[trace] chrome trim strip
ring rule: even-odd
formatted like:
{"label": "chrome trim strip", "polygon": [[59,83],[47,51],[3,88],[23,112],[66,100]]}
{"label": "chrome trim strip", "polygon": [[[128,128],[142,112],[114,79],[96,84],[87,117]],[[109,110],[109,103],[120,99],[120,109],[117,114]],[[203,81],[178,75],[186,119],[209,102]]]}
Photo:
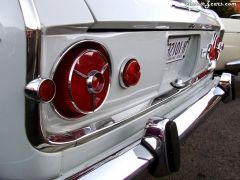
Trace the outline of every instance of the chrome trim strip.
{"label": "chrome trim strip", "polygon": [[28,83],[38,77],[39,73],[39,65],[40,55],[41,37],[41,33],[40,31],[41,27],[39,18],[34,4],[33,0],[19,0],[20,6],[21,7],[25,23],[26,32],[27,48],[27,75],[26,79],[27,83]]}
{"label": "chrome trim strip", "polygon": [[196,8],[193,8],[189,6],[183,5],[177,4],[179,5],[173,4],[172,7],[175,7],[173,8],[184,10],[196,12],[200,12],[200,10]]}
{"label": "chrome trim strip", "polygon": [[38,14],[34,3],[33,0],[19,0],[20,6],[21,7],[24,19],[26,28],[32,30],[40,29],[41,27],[41,26]]}
{"label": "chrome trim strip", "polygon": [[38,77],[40,69],[39,70],[39,65],[41,50],[41,26],[37,11],[34,4],[33,0],[19,0],[19,1],[22,11],[25,23],[26,30],[27,48],[27,75],[26,79],[27,83]]}
{"label": "chrome trim strip", "polygon": [[[35,79],[39,78],[40,70],[41,43],[41,26],[38,14],[33,0],[19,0],[19,4],[22,11],[23,16],[25,25],[26,35],[26,45],[27,43],[26,52],[26,85]],[[39,145],[39,143],[42,143],[42,135],[39,131],[39,121],[40,123],[39,114],[39,103],[36,101],[29,99],[26,95],[25,100],[25,113],[26,123],[25,121],[26,131],[27,137],[32,145],[35,146]]]}
{"label": "chrome trim strip", "polygon": [[125,22],[123,23],[119,22],[113,26],[113,24],[108,22],[104,22],[100,25],[96,24],[91,26],[87,31],[88,32],[122,32],[141,31],[171,31],[186,30],[215,31],[219,31],[221,27],[209,24],[193,23],[186,23],[166,22],[139,22],[138,24],[129,22]]}

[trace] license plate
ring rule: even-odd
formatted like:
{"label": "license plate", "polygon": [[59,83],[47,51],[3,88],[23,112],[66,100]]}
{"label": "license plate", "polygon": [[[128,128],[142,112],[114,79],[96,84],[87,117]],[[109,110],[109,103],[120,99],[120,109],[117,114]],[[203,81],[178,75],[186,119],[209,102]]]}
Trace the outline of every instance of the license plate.
{"label": "license plate", "polygon": [[176,61],[183,60],[185,57],[188,47],[189,47],[190,37],[176,37],[172,38],[169,38],[168,41],[168,48],[167,63],[173,62]]}

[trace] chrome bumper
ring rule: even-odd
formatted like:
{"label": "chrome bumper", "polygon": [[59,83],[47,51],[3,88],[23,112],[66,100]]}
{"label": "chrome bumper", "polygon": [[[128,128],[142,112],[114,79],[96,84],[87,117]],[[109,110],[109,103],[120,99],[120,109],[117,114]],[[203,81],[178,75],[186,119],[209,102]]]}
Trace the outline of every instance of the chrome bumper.
{"label": "chrome bumper", "polygon": [[225,99],[231,90],[231,79],[232,75],[228,73],[223,73],[220,80],[219,85],[213,88],[209,91],[200,99],[172,118],[168,119],[156,116],[149,119],[146,129],[146,134],[142,139],[128,147],[98,163],[83,172],[79,172],[68,179],[75,179],[79,178],[84,179],[105,179],[127,179],[135,178],[146,172],[151,174],[157,177],[166,175],[172,172],[178,171],[180,167],[180,150],[179,139],[182,139],[199,121],[203,117],[223,99]]}

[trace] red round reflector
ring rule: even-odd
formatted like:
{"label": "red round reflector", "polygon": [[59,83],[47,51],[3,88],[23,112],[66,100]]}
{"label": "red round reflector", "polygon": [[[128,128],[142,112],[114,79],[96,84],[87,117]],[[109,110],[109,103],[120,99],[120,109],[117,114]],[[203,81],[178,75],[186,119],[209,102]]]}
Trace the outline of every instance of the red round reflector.
{"label": "red round reflector", "polygon": [[125,87],[135,86],[139,81],[140,79],[141,74],[140,70],[140,66],[137,60],[135,59],[130,59],[125,65],[122,70],[121,75],[122,80],[123,84],[121,84]]}
{"label": "red round reflector", "polygon": [[44,79],[46,80],[43,80],[39,86],[38,92],[39,98],[42,101],[47,102],[51,101],[54,97],[55,93],[55,85],[53,81],[49,79]]}
{"label": "red round reflector", "polygon": [[109,90],[110,84],[110,62],[109,57],[107,53],[103,47],[99,44],[94,42],[84,42],[76,45],[69,50],[64,55],[61,59],[54,73],[53,79],[56,85],[56,95],[53,100],[53,104],[57,112],[62,116],[66,118],[78,118],[87,114],[95,111],[99,109],[104,102],[107,96]]}

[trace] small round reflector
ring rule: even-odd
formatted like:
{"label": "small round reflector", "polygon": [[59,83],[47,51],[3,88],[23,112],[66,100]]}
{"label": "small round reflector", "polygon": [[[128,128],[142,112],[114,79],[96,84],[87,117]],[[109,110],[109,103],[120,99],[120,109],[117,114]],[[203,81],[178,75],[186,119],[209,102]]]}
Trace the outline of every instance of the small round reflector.
{"label": "small round reflector", "polygon": [[55,93],[55,85],[53,81],[49,79],[44,79],[46,80],[43,80],[39,86],[38,95],[39,95],[39,99],[42,101],[47,102],[51,101],[54,97]]}
{"label": "small round reflector", "polygon": [[35,100],[39,102],[48,102],[52,101],[52,100],[55,96],[56,89],[55,84],[51,79],[39,78],[33,80],[26,85],[25,90],[26,96],[30,98],[31,99]]}
{"label": "small round reflector", "polygon": [[121,68],[122,73],[121,71],[120,75],[121,73],[121,79],[120,81],[122,86],[126,88],[127,87],[134,86],[139,82],[141,74],[140,70],[140,66],[137,60],[135,59],[130,59],[130,61],[129,59],[125,65],[123,65],[123,68]]}

